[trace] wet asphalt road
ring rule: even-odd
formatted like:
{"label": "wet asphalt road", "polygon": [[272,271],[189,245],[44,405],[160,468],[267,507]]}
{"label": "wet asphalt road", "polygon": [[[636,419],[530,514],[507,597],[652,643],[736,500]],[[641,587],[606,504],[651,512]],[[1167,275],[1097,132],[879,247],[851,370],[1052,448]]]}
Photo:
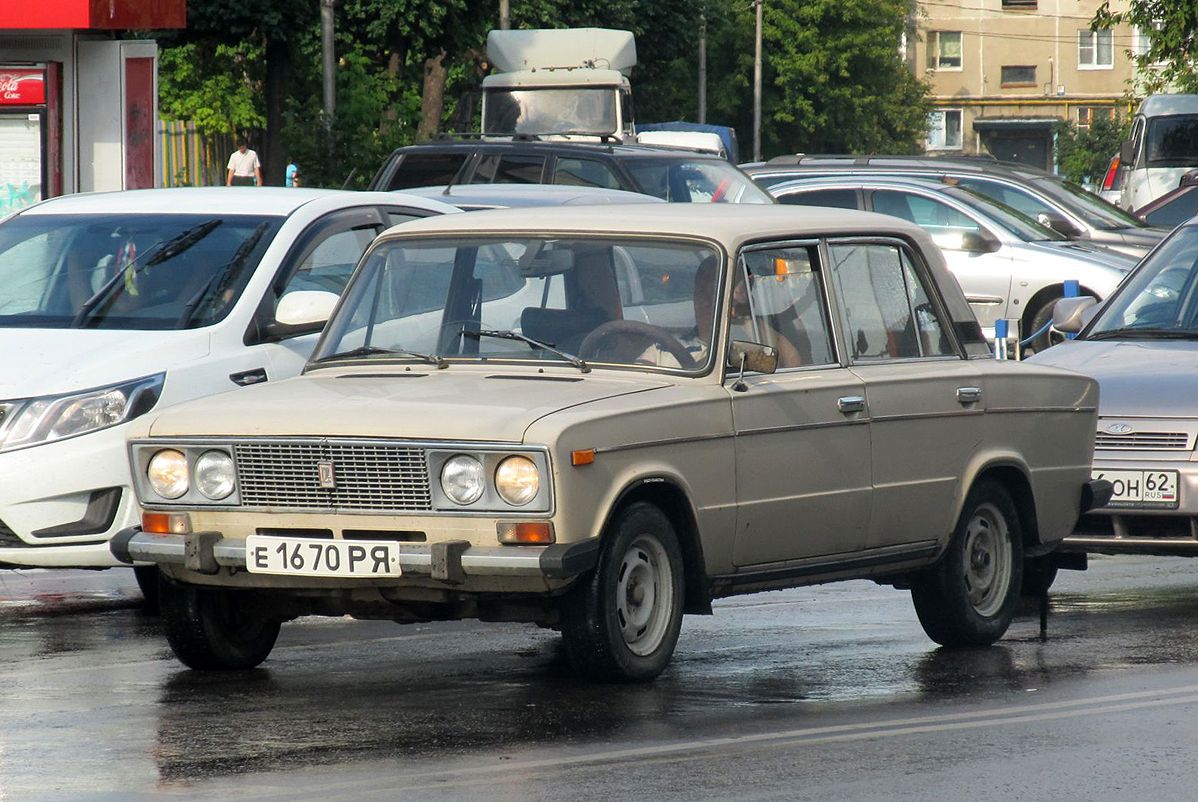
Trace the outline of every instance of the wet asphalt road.
{"label": "wet asphalt road", "polygon": [[953,652],[936,649],[922,634],[906,594],[862,581],[720,601],[714,617],[688,617],[673,665],[656,683],[644,686],[591,686],[572,678],[558,654],[556,634],[529,626],[459,623],[401,627],[385,623],[308,619],[285,626],[278,647],[261,670],[210,676],[185,670],[174,661],[152,618],[139,613],[129,572],[5,572],[0,581],[0,800],[266,799],[271,800],[887,800],[1192,800],[1198,798],[1194,753],[1198,726],[1198,560],[1100,557],[1087,574],[1065,573],[1054,590],[1048,641],[1041,643],[1035,610],[1028,610],[998,646]]}

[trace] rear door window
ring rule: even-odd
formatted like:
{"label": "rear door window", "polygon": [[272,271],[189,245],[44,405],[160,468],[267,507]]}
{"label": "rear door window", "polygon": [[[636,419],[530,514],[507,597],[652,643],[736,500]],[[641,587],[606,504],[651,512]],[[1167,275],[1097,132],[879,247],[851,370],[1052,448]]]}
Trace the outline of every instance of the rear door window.
{"label": "rear door window", "polygon": [[533,154],[490,154],[482,157],[470,183],[541,183],[546,160],[544,156]]}
{"label": "rear door window", "polygon": [[471,154],[464,152],[462,153],[406,153],[403,157],[385,189],[392,190],[428,186],[437,186],[456,183],[456,177]]}

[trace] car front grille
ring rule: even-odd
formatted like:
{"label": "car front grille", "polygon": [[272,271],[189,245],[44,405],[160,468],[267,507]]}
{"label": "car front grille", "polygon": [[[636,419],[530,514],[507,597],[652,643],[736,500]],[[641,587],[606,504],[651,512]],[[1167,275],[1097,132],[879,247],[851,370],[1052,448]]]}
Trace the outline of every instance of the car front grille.
{"label": "car front grille", "polygon": [[[383,443],[344,442],[330,439],[318,441],[240,442],[234,446],[241,506],[248,507],[386,512],[429,511],[431,507],[426,454],[423,448],[406,445]],[[326,486],[322,487],[322,467]]]}
{"label": "car front grille", "polygon": [[1188,432],[1139,432],[1124,434],[1115,434],[1100,432],[1096,435],[1095,448],[1101,450],[1190,450],[1192,446]]}

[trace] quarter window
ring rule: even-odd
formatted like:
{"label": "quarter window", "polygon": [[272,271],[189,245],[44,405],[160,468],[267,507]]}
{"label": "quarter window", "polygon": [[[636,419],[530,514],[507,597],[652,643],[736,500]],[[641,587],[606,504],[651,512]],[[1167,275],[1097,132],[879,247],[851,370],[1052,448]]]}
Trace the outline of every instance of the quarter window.
{"label": "quarter window", "polygon": [[1092,31],[1088,29],[1079,29],[1077,33],[1078,37],[1078,69],[1108,69],[1113,68],[1113,56],[1112,31],[1108,29],[1104,30]]}
{"label": "quarter window", "polygon": [[814,248],[792,247],[746,252],[742,259],[741,269],[735,277],[732,298],[732,339],[766,343],[779,351],[779,368],[832,364],[835,360],[821,277]]}
{"label": "quarter window", "polygon": [[931,31],[929,35],[928,50],[928,68],[933,70],[948,71],[958,71],[962,69],[962,33],[958,31]]}
{"label": "quarter window", "polygon": [[831,245],[831,272],[845,320],[847,342],[852,358],[857,361],[868,361],[953,355],[952,345],[945,333],[946,327],[908,253],[901,246],[885,243],[845,243]]}

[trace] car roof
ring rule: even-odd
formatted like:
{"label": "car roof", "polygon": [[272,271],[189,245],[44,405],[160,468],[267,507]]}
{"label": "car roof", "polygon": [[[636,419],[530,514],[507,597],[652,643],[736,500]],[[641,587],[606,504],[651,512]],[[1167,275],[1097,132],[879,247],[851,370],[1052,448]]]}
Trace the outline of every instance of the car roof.
{"label": "car roof", "polygon": [[667,203],[664,199],[645,194],[621,190],[596,187],[549,184],[463,184],[410,188],[403,189],[403,193],[440,201],[462,207],[516,207],[558,205],[583,205],[649,203]]}
{"label": "car roof", "polygon": [[1013,176],[1030,180],[1038,178],[1058,178],[1050,172],[1025,164],[1001,161],[987,156],[965,157],[937,157],[890,155],[868,156],[836,155],[831,156],[796,154],[776,157],[766,162],[756,162],[740,165],[741,169],[750,175],[787,172],[787,168],[801,168],[805,171],[815,171],[819,169],[842,170],[877,170],[945,172],[965,172],[999,177]]}
{"label": "car roof", "polygon": [[1151,116],[1190,113],[1198,112],[1198,94],[1156,94],[1148,97],[1141,103],[1138,113]]}
{"label": "car roof", "polygon": [[933,248],[925,232],[914,224],[890,216],[851,210],[779,205],[662,203],[642,205],[633,211],[619,206],[551,207],[538,208],[534,214],[518,209],[498,210],[412,221],[383,235],[389,238],[439,234],[504,234],[510,232],[600,234],[705,238],[719,242],[730,252],[735,252],[742,244],[759,240],[826,235],[892,235],[919,241]]}
{"label": "car roof", "polygon": [[668,157],[727,161],[716,154],[673,146],[571,141],[561,140],[514,139],[501,141],[487,140],[443,140],[400,147],[391,153],[392,158],[400,154],[417,153],[452,153],[461,151],[472,152],[498,152],[511,151],[584,153],[594,155],[606,155],[623,158],[637,158]]}
{"label": "car roof", "polygon": [[182,187],[74,194],[55,197],[21,210],[22,215],[77,213],[82,214],[125,213],[212,213],[286,216],[308,204],[319,204],[334,208],[340,205],[401,204],[406,203],[439,212],[458,211],[455,207],[439,201],[398,192],[362,192],[308,188],[254,187]]}
{"label": "car roof", "polygon": [[909,176],[877,174],[852,174],[841,176],[818,175],[807,178],[797,178],[773,184],[767,191],[771,193],[785,189],[814,188],[849,184],[855,186],[865,185],[915,187],[931,191],[942,192],[954,187],[950,179],[946,181],[934,176]]}

